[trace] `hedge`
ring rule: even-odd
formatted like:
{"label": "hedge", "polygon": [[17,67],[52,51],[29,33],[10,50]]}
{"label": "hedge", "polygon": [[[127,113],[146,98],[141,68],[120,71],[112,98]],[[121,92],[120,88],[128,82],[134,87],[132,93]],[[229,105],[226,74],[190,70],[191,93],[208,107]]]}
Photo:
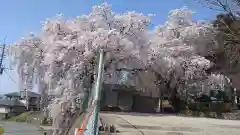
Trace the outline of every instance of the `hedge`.
{"label": "hedge", "polygon": [[193,111],[197,111],[204,112],[208,111],[211,112],[229,112],[231,111],[231,107],[232,107],[231,103],[216,103],[200,102],[195,102],[197,103],[192,103],[188,104],[188,108]]}

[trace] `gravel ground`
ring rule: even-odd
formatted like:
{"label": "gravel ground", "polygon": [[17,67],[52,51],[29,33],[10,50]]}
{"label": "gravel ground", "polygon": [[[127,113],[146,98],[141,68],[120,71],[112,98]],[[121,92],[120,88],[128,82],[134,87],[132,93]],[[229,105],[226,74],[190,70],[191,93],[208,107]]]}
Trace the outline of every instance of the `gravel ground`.
{"label": "gravel ground", "polygon": [[120,135],[227,135],[239,135],[240,131],[240,121],[226,120],[213,119],[207,118],[194,118],[177,116],[163,115],[150,114],[130,113],[102,113],[101,116],[102,120],[107,124],[114,124],[119,132],[120,130]]}

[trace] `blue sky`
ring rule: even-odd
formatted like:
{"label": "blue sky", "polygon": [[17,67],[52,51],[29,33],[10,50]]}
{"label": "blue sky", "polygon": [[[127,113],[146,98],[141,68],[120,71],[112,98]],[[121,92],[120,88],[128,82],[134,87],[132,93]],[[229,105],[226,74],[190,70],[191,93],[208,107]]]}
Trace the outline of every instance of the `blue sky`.
{"label": "blue sky", "polygon": [[[0,44],[6,36],[6,43],[10,44],[14,42],[30,32],[36,32],[40,31],[41,27],[41,22],[48,18],[52,17],[59,13],[63,13],[65,17],[70,18],[91,12],[91,6],[99,4],[103,2],[103,0],[1,0],[0,17],[1,15],[0,28]],[[146,14],[151,13],[156,15],[153,19],[153,26],[164,23],[167,17],[168,12],[172,9],[180,8],[186,6],[191,9],[195,11],[194,19],[207,20],[213,19],[217,12],[202,7],[200,4],[195,2],[197,0],[107,0],[105,1],[112,5],[113,12],[120,12],[122,13],[127,11],[132,10]],[[19,86],[15,83],[4,73],[0,78],[0,94],[10,92],[17,91]],[[17,75],[15,70],[11,71],[7,71],[10,76],[17,82]],[[9,66],[7,58],[4,63],[6,67],[10,67]]]}

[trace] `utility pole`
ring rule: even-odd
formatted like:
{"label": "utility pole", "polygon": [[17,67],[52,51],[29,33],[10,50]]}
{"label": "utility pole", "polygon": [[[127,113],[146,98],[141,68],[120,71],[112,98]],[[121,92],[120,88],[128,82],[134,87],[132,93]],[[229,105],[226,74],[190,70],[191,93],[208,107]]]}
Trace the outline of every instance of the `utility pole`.
{"label": "utility pole", "polygon": [[[6,45],[5,40],[4,38],[4,43],[3,41],[0,57],[0,75],[2,75],[5,69],[8,69],[4,67],[3,62],[4,59],[6,55],[5,52],[6,54],[5,48],[6,50]],[[26,107],[28,111],[29,106],[28,99],[29,101],[28,96],[28,91],[29,90],[25,89],[22,91],[23,93],[22,94],[25,94],[21,96],[26,96],[24,97],[26,101]],[[10,75],[8,75],[10,79],[16,83]],[[21,90],[20,92],[21,94]]]}
{"label": "utility pole", "polygon": [[3,73],[4,68],[5,69],[3,65],[3,60],[5,56],[5,49],[6,47],[5,40],[4,38],[4,42],[2,46],[2,50],[0,58],[0,75],[4,74]]}
{"label": "utility pole", "polygon": [[26,106],[28,112],[29,110],[29,102],[28,91],[29,90],[25,89],[25,94]]}

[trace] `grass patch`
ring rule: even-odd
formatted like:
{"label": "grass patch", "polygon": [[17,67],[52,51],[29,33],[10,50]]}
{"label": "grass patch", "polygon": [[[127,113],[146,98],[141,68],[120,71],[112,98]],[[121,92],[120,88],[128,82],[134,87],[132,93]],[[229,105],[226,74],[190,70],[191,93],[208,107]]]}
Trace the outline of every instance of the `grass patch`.
{"label": "grass patch", "polygon": [[28,122],[28,115],[29,115],[33,112],[23,112],[25,113],[21,113],[20,115],[10,117],[10,118],[4,120],[4,121],[11,122]]}
{"label": "grass patch", "polygon": [[4,127],[2,126],[0,126],[0,135],[2,135],[5,131]]}

